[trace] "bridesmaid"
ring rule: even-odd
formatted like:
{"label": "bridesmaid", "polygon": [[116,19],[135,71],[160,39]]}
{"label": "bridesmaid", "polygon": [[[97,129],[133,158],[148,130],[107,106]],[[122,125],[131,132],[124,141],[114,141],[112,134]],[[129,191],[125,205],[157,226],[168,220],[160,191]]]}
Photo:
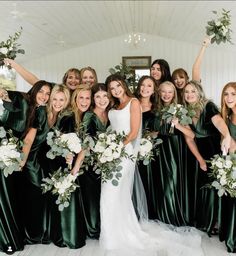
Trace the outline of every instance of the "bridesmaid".
{"label": "bridesmaid", "polygon": [[170,69],[169,65],[167,61],[163,59],[155,59],[151,65],[150,72],[150,76],[154,78],[156,81],[157,86],[159,86],[162,82],[167,81],[171,81],[171,76]]}
{"label": "bridesmaid", "polygon": [[[174,84],[177,90],[178,98],[178,103],[182,104],[183,102],[183,89],[185,86],[189,81],[189,77],[186,71],[182,68],[177,68],[179,69],[175,69],[172,74],[172,81]],[[197,56],[192,68],[192,80],[194,80],[200,82],[201,80],[201,66],[204,55],[206,49],[210,43],[211,42],[209,37],[205,37],[203,41],[202,46]]]}
{"label": "bridesmaid", "polygon": [[[221,241],[225,241],[226,246],[228,252],[235,253],[236,251],[236,224],[235,226],[236,218],[236,199],[229,196],[223,196],[221,200],[219,211],[219,237]],[[228,82],[224,87],[222,91],[221,98],[221,113],[224,120],[228,126],[230,133],[232,137],[232,142],[230,147],[230,151],[234,153],[236,150],[236,82]]]}
{"label": "bridesmaid", "polygon": [[[156,127],[159,127],[158,122],[159,124],[159,119],[156,114],[157,108],[157,99],[158,95],[156,82],[154,78],[150,76],[142,76],[139,80],[135,95],[139,100],[141,105],[142,111],[142,129],[143,133],[145,132],[156,133]],[[158,203],[157,205],[158,198],[157,193],[158,195],[157,187],[159,186],[158,182],[160,177],[157,177],[156,166],[156,162],[160,160],[156,155],[155,158],[152,162],[145,166],[141,161],[138,163],[138,167],[139,171],[143,184],[146,195],[148,208],[148,215],[149,219],[158,219]]]}
{"label": "bridesmaid", "polygon": [[37,85],[32,87],[31,99],[29,105],[28,120],[24,135],[24,143],[23,148],[24,158],[22,162],[23,170],[23,176],[24,180],[22,185],[23,189],[23,215],[25,231],[25,243],[29,244],[38,243],[50,243],[49,214],[49,210],[46,203],[46,195],[42,195],[41,184],[42,178],[44,178],[47,173],[45,173],[42,167],[41,154],[40,150],[43,144],[46,140],[47,133],[57,120],[59,112],[68,105],[70,98],[69,90],[63,85],[54,85],[47,108],[45,104],[49,98],[51,87],[43,85],[42,83],[40,91]]}
{"label": "bridesmaid", "polygon": [[83,84],[87,84],[92,87],[94,85],[98,82],[97,75],[95,69],[94,69],[91,67],[85,67],[80,70],[81,78],[81,83]]}
{"label": "bridesmaid", "polygon": [[[23,239],[23,235],[21,221],[16,202],[17,200],[16,195],[18,194],[14,184],[15,172],[6,178],[3,174],[3,170],[0,170],[0,250],[8,254],[12,254],[16,251],[23,250],[24,246]],[[10,110],[12,112],[13,106],[11,100],[9,99],[8,92],[0,88],[0,99],[4,108],[3,112],[0,117],[0,126],[5,128],[5,130],[10,129],[5,124]]]}
{"label": "bridesmaid", "polygon": [[[95,173],[91,165],[88,170],[83,173],[79,178],[84,205],[85,215],[86,220],[87,232],[88,237],[98,239],[100,234],[100,201],[101,181],[100,176]],[[83,123],[86,133],[92,137],[96,137],[98,132],[105,132],[109,124],[108,119],[108,114],[107,109],[109,105],[109,99],[106,86],[101,83],[99,83],[92,86],[92,98],[91,111],[86,113],[83,119]]]}
{"label": "bridesmaid", "polygon": [[[186,137],[194,138],[194,134],[190,127],[181,125],[177,118],[173,118],[172,122],[174,125],[174,134],[170,133],[171,123],[167,123],[165,120],[161,120],[160,126],[158,130],[159,132],[159,137],[164,141],[160,145],[160,151],[157,171],[159,176],[158,197],[158,219],[163,222],[177,226],[183,226],[187,225],[184,213],[186,202],[185,186],[187,182],[184,171],[184,164],[185,160],[182,154],[182,132]],[[167,81],[160,84],[158,91],[159,92],[158,101],[158,114],[161,119],[163,108],[168,107],[171,103],[177,104],[177,94],[176,89],[173,83]]]}
{"label": "bridesmaid", "polygon": [[[195,176],[195,182],[196,186],[189,189],[194,190],[196,203],[196,227],[206,232],[210,235],[215,233],[217,228],[218,201],[219,201],[216,191],[214,189],[204,188],[204,185],[210,183],[210,179],[207,173],[207,166],[206,161],[208,160],[216,154],[220,154],[222,150],[228,151],[231,139],[228,128],[220,114],[220,113],[216,105],[205,97],[202,87],[197,81],[191,81],[184,87],[184,105],[194,107],[196,114],[192,119],[193,122],[191,127],[195,134],[195,140],[188,137],[186,140],[190,149],[199,163],[199,169]],[[221,137],[223,138],[221,142]]]}
{"label": "bridesmaid", "polygon": [[[53,243],[59,247],[64,247],[66,246],[72,249],[82,248],[85,244],[86,236],[86,231],[83,205],[80,186],[71,194],[70,205],[62,211],[58,211],[58,205],[55,204],[56,197],[50,194],[48,198],[48,203],[50,207],[50,228],[51,232],[50,236]],[[59,130],[63,133],[71,133],[73,132],[80,133],[80,129],[84,114],[89,109],[91,102],[91,91],[88,85],[81,84],[73,93],[71,99],[71,106],[70,111],[65,111],[57,121],[53,127]],[[45,142],[42,148],[41,158],[42,167],[45,172],[53,173],[61,167],[65,169],[68,165],[69,158],[57,157],[54,159],[49,159],[46,157],[46,153],[49,149],[49,147]],[[81,151],[77,156],[72,166],[71,174],[77,174],[77,169],[81,164],[83,154]],[[79,179],[75,181],[79,184]]]}

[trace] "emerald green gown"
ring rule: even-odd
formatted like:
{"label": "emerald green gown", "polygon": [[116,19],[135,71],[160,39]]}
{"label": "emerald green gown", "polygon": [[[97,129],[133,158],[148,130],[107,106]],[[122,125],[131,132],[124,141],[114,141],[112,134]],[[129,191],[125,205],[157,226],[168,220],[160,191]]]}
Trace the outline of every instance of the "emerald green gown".
{"label": "emerald green gown", "polygon": [[49,210],[47,206],[46,199],[46,195],[42,194],[41,185],[42,177],[43,179],[46,175],[41,165],[40,156],[40,149],[45,141],[49,128],[47,120],[47,114],[45,106],[40,106],[36,109],[35,118],[32,127],[38,130],[37,131],[36,136],[32,145],[25,165],[23,169],[23,198],[22,204],[23,210],[23,216],[25,232],[25,243],[29,244],[40,243],[50,243],[48,216],[49,216]]}
{"label": "emerald green gown", "polygon": [[159,154],[156,158],[156,162],[154,163],[152,168],[155,168],[157,179],[155,182],[157,189],[158,202],[157,209],[158,219],[164,223],[171,224],[177,226],[183,226],[187,225],[184,214],[185,200],[185,187],[186,179],[184,171],[184,164],[186,160],[183,153],[183,144],[182,133],[175,129],[173,134],[170,134],[169,132],[171,124],[164,121],[166,120],[162,120],[158,129],[159,133],[158,137],[163,141],[160,145],[159,150]]}
{"label": "emerald green gown", "polygon": [[[87,237],[92,238],[98,239],[100,234],[100,200],[101,184],[101,180],[100,175],[96,174],[91,165],[88,170],[83,173],[79,178],[84,206],[86,223],[87,231]],[[97,136],[97,132],[106,132],[107,124],[102,123],[95,113],[91,112],[87,112],[84,117],[83,120],[85,132],[89,135],[93,137]]]}
{"label": "emerald green gown", "polygon": [[[202,171],[199,166],[198,173],[196,177],[197,190],[196,201],[196,227],[206,232],[210,235],[212,232],[217,221],[218,207],[219,200],[216,192],[214,188],[210,189],[203,186],[212,182],[209,177],[207,172]],[[195,138],[198,149],[200,153],[205,160],[208,160],[216,154],[219,154],[221,151],[220,143],[221,135],[212,122],[211,118],[219,113],[217,106],[213,102],[209,101],[205,106],[196,124],[192,124],[191,127],[195,134]],[[195,166],[192,167],[195,168]]]}
{"label": "emerald green gown", "polygon": [[[86,236],[86,231],[82,198],[81,193],[81,188],[79,187],[71,194],[70,202],[69,206],[62,211],[58,211],[58,206],[55,202],[57,197],[48,192],[45,194],[47,197],[47,204],[50,209],[49,214],[49,221],[50,239],[56,246],[61,247],[68,247],[72,249],[82,248],[85,244]],[[64,157],[59,157],[59,156],[54,159],[50,159],[46,157],[46,153],[49,151],[50,147],[45,142],[41,149],[40,160],[42,164],[42,167],[45,173],[53,173],[61,167],[66,169],[67,165]],[[59,118],[57,124],[54,126],[63,133],[75,132],[75,119],[72,113],[61,118]],[[79,184],[79,179],[77,178],[76,182],[78,186]]]}
{"label": "emerald green gown", "polygon": [[[8,250],[16,251],[23,250],[24,246],[23,239],[23,228],[20,216],[19,208],[17,203],[19,198],[18,197],[18,191],[16,188],[17,181],[20,174],[15,172],[7,177],[7,178],[3,175],[3,171],[0,170],[0,250],[5,252]],[[3,105],[5,109],[3,113],[0,118],[0,126],[3,126],[5,130],[16,127],[17,120],[10,126],[11,123],[8,123],[8,117],[11,115],[11,111],[13,111],[13,104],[8,102],[4,101]],[[20,126],[18,123],[18,129]]]}
{"label": "emerald green gown", "polygon": [[[154,160],[151,161],[148,165],[144,165],[142,161],[138,161],[138,168],[140,176],[142,181],[146,196],[148,209],[148,218],[151,219],[158,219],[158,187],[157,189],[158,183],[159,177],[158,177],[156,169],[157,169],[156,160],[158,163],[158,156],[154,156]],[[155,131],[156,124],[157,124],[159,119],[155,114],[153,111],[149,110],[150,111],[143,112],[142,115],[142,128],[143,132],[147,130],[151,132]],[[134,197],[133,200],[134,202]],[[135,206],[135,201],[134,204]]]}
{"label": "emerald green gown", "polygon": [[[219,235],[220,241],[225,241],[226,246],[228,252],[235,253],[236,251],[236,199],[229,196],[227,196],[223,195],[220,201],[219,214]],[[231,136],[236,140],[236,125],[234,125],[229,119],[229,123],[228,125],[230,132]]]}

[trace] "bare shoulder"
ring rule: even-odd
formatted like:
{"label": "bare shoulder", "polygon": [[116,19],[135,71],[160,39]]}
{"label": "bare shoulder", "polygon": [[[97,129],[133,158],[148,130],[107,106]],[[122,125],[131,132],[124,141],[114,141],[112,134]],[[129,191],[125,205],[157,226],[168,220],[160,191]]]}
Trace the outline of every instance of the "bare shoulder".
{"label": "bare shoulder", "polygon": [[136,98],[132,98],[131,101],[131,106],[134,107],[140,107],[140,103],[138,99]]}

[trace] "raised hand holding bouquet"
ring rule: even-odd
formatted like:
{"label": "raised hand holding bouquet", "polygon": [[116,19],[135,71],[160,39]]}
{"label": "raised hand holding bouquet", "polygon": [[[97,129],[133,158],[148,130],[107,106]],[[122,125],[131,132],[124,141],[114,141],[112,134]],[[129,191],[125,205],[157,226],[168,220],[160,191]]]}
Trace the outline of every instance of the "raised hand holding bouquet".
{"label": "raised hand holding bouquet", "polygon": [[118,181],[122,176],[121,171],[122,167],[120,165],[123,157],[129,158],[133,159],[133,156],[128,154],[125,150],[125,146],[123,142],[125,138],[125,134],[118,133],[108,128],[106,133],[100,133],[95,140],[95,146],[91,150],[91,164],[94,170],[97,174],[101,174],[101,178],[102,182],[106,182],[106,181],[110,180],[114,186],[118,186]]}
{"label": "raised hand holding bouquet", "polygon": [[157,147],[157,146],[163,142],[161,139],[159,139],[156,133],[151,133],[147,131],[148,132],[144,132],[144,134],[141,140],[140,144],[140,148],[138,154],[137,160],[139,161],[143,161],[143,162],[144,165],[148,165],[151,160],[154,159],[154,154],[158,155],[159,151]]}
{"label": "raised hand holding bouquet", "polygon": [[231,39],[231,34],[232,30],[230,29],[231,21],[230,11],[225,11],[227,10],[222,9],[222,12],[220,16],[217,12],[218,11],[213,11],[214,14],[217,15],[217,19],[215,20],[211,20],[207,22],[206,30],[206,34],[211,37],[211,43],[212,43],[216,42],[217,44],[229,42],[232,44]]}
{"label": "raised hand holding bouquet", "polygon": [[[4,176],[6,177],[11,174],[15,171],[19,171],[21,170],[21,166],[20,165],[23,158],[23,155],[21,150],[22,142],[21,142],[16,138],[15,138],[10,130],[6,132],[4,128],[0,126],[0,169],[4,172]],[[9,134],[9,139],[7,135],[7,134]]]}
{"label": "raised hand holding bouquet", "polygon": [[173,119],[178,118],[179,123],[182,125],[188,125],[192,123],[192,117],[194,117],[196,113],[192,108],[186,108],[182,105],[173,103],[168,106],[164,107],[162,110],[162,120],[164,120],[168,123],[171,123],[171,125],[169,133],[174,133],[174,122],[172,122]]}
{"label": "raised hand holding bouquet", "polygon": [[215,155],[210,161],[210,166],[211,172],[210,170],[209,176],[213,178],[214,180],[209,186],[214,188],[218,190],[218,196],[220,197],[224,195],[228,195],[231,197],[236,197],[236,154],[234,153],[235,154],[224,155],[226,156]]}
{"label": "raised hand holding bouquet", "polygon": [[[15,59],[17,54],[20,53],[20,54],[24,54],[26,52],[22,49],[18,49],[18,47],[21,45],[16,42],[19,38],[22,32],[22,26],[20,30],[13,35],[15,36],[9,36],[9,38],[5,41],[0,42],[0,67],[4,65],[4,58]],[[10,66],[9,67],[10,69]]]}

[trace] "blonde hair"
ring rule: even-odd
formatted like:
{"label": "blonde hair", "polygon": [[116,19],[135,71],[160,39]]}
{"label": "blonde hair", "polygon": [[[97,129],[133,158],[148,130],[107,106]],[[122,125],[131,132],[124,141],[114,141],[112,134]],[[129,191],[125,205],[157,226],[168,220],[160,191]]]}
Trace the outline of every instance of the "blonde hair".
{"label": "blonde hair", "polygon": [[[196,102],[196,106],[197,104],[201,112],[203,110],[206,104],[209,100],[205,97],[205,94],[203,90],[202,86],[199,82],[195,80],[190,80],[192,81],[189,81],[186,85],[183,90],[183,92],[185,92],[185,90],[186,86],[190,84],[193,87],[197,90],[198,98],[198,102]],[[184,96],[184,93],[183,94],[183,101],[184,105],[188,105],[188,101],[187,103]]]}
{"label": "blonde hair", "polygon": [[52,100],[55,95],[60,92],[64,93],[66,99],[63,108],[62,112],[63,111],[69,106],[70,100],[70,91],[67,87],[66,85],[62,84],[58,84],[54,86],[51,92],[49,102],[47,105],[47,109],[48,117],[51,118],[52,118],[53,114],[53,111]]}
{"label": "blonde hair", "polygon": [[228,108],[225,102],[224,98],[224,94],[227,89],[231,87],[232,88],[236,91],[236,82],[230,82],[228,83],[223,87],[221,95],[221,114],[225,122],[228,123],[228,120],[232,113],[232,109]]}
{"label": "blonde hair", "polygon": [[89,67],[85,67],[80,70],[81,83],[82,81],[83,83],[82,79],[83,81],[83,75],[85,71],[89,71],[93,74],[94,78],[94,84],[96,84],[98,82],[97,79],[98,81],[97,76],[95,69],[91,68],[93,67],[87,66]]}
{"label": "blonde hair", "polygon": [[177,96],[177,91],[175,86],[172,82],[168,81],[164,81],[166,82],[163,82],[159,85],[158,90],[158,103],[157,108],[159,112],[164,106],[163,102],[161,98],[160,92],[163,87],[163,86],[167,85],[171,87],[172,88],[174,92],[174,96],[170,103],[170,104],[173,103],[177,104],[178,99]]}
{"label": "blonde hair", "polygon": [[81,120],[82,112],[78,109],[77,104],[77,98],[79,94],[83,91],[89,91],[91,97],[91,89],[89,85],[85,84],[80,84],[77,88],[73,93],[71,97],[71,109],[74,114],[75,118],[76,128],[78,130],[80,126],[81,122]]}

